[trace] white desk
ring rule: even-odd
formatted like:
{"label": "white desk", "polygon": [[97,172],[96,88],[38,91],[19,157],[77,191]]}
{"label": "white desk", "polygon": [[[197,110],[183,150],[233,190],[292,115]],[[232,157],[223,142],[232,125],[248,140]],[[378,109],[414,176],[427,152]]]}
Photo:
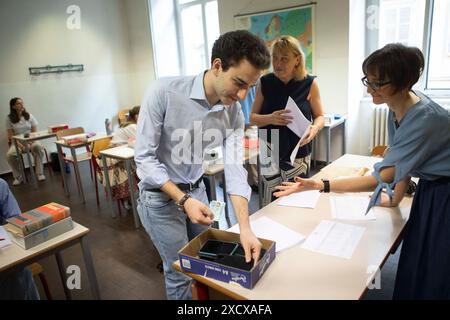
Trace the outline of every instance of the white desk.
{"label": "white desk", "polygon": [[[75,171],[78,190],[82,197],[83,203],[85,203],[85,198],[81,179],[78,164],[78,160],[76,152],[76,148],[84,147],[89,145],[97,140],[112,137],[112,135],[107,135],[103,133],[97,133],[95,136],[88,138],[86,142],[79,143],[75,144],[68,144],[63,141],[65,140],[59,140],[55,142],[57,147],[58,157],[61,169],[61,174],[63,181],[64,190],[67,197],[69,197],[69,192],[67,183],[65,167],[65,163],[63,153],[63,148],[67,148],[70,149],[73,160],[74,168]],[[90,157],[88,161],[91,161]]]}
{"label": "white desk", "polygon": [[71,299],[71,294],[66,285],[66,270],[61,255],[61,251],[68,247],[79,243],[81,247],[92,292],[95,299],[100,299],[98,285],[93,262],[87,241],[85,237],[88,233],[89,229],[79,224],[74,222],[74,229],[58,236],[30,249],[25,250],[14,243],[7,247],[0,249],[0,272],[10,272],[27,266],[41,259],[54,254],[56,258],[61,279],[64,285],[65,294],[67,299]]}
{"label": "white desk", "polygon": [[[18,141],[26,145],[26,152],[29,165],[30,166],[31,180],[34,188],[37,189],[37,181],[35,172],[32,166],[32,162],[30,152],[30,146],[34,141],[46,139],[51,138],[56,136],[56,133],[50,133],[49,134],[47,130],[43,131],[31,132],[29,137],[25,138],[23,134],[14,136],[12,138],[15,146],[17,158],[18,158],[21,172],[23,181],[27,182],[24,165],[22,161],[20,161],[20,154],[18,146]],[[51,164],[46,164],[49,165]]]}
{"label": "white desk", "polygon": [[[272,264],[254,288],[250,290],[193,274],[187,274],[198,282],[221,292],[230,297],[237,299],[254,299],[258,300],[273,299],[360,299],[367,290],[367,284],[371,278],[371,274],[367,271],[377,267],[380,269],[397,243],[409,215],[412,198],[405,198],[397,208],[376,208],[375,214],[377,219],[373,221],[344,221],[344,223],[366,227],[365,231],[351,258],[347,259],[320,254],[303,249],[298,245],[278,253]],[[332,220],[329,198],[331,194],[322,194],[315,209],[308,209],[289,207],[281,207],[276,205],[277,200],[252,215],[251,220],[264,216],[282,224],[299,233],[308,236],[323,219]],[[382,160],[379,158],[350,155],[346,154],[331,165],[353,167],[364,166],[372,168],[374,163]],[[320,171],[314,178],[324,177],[325,173]],[[180,270],[178,261],[174,265],[175,269]]]}
{"label": "white desk", "polygon": [[[132,173],[131,166],[132,161],[134,161],[134,149],[125,145],[100,151],[100,153],[103,157],[102,161],[103,163],[103,167],[104,175],[108,191],[108,194],[112,195],[109,178],[107,163],[106,159],[107,157],[113,159],[124,161],[126,167],[128,180],[129,192],[132,205],[133,215],[135,226],[138,229],[140,225],[137,211],[137,207],[136,196],[139,193],[134,191],[134,183],[135,179]],[[113,217],[116,217],[113,209]]]}

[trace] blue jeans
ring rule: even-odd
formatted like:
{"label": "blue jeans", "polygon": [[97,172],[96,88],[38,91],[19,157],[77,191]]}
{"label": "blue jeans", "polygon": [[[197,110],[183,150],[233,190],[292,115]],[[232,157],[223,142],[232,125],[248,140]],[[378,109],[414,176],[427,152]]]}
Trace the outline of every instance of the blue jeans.
{"label": "blue jeans", "polygon": [[[169,300],[192,299],[191,286],[192,279],[173,269],[172,264],[178,260],[178,251],[188,243],[188,241],[207,229],[208,226],[193,224],[184,212],[178,210],[177,206],[166,193],[141,190],[137,208],[141,222],[144,227],[151,238],[163,261],[167,297]],[[202,182],[199,187],[191,192],[192,197],[208,205],[204,184]]]}

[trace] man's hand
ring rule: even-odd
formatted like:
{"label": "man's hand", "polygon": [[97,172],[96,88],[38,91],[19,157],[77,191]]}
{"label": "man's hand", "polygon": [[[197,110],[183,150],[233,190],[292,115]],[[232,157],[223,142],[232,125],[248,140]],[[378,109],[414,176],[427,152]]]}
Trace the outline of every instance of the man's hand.
{"label": "man's hand", "polygon": [[189,198],[184,204],[184,209],[190,220],[194,223],[206,225],[212,225],[214,217],[212,211],[205,204],[198,200],[193,198]]}
{"label": "man's hand", "polygon": [[246,229],[248,230],[240,230],[240,238],[241,244],[244,249],[245,253],[245,258],[247,263],[251,261],[252,258],[254,261],[254,266],[258,262],[262,245],[250,229]]}
{"label": "man's hand", "polygon": [[295,177],[295,182],[284,182],[280,185],[274,188],[280,191],[274,193],[274,197],[279,197],[286,196],[290,194],[303,191],[314,190],[322,190],[323,188],[322,184],[323,184],[320,180],[308,179],[304,179],[299,177]]}

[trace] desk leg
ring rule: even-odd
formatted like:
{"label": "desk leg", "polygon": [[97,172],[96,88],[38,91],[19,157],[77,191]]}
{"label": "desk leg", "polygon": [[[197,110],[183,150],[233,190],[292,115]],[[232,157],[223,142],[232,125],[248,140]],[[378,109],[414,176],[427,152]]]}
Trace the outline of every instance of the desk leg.
{"label": "desk leg", "polygon": [[96,276],[95,270],[90,251],[87,241],[85,237],[82,237],[80,242],[86,267],[91,288],[94,298],[94,299],[98,300],[102,299],[100,297],[97,279]]}
{"label": "desk leg", "polygon": [[20,155],[18,144],[16,139],[13,139],[16,152],[17,160],[19,163],[20,170],[21,172],[21,176],[24,183],[28,182],[27,181],[27,179],[25,171],[24,164],[21,159],[21,153]]}
{"label": "desk leg", "polygon": [[346,153],[346,122],[344,119],[343,126],[343,131],[342,135],[343,139],[342,138],[343,148],[343,155],[347,154]]}
{"label": "desk leg", "polygon": [[67,284],[66,282],[67,280],[66,275],[66,271],[61,254],[60,252],[56,252],[55,255],[59,271],[65,294],[67,300],[71,300],[72,299],[70,290],[67,288]]}
{"label": "desk leg", "polygon": [[125,162],[127,172],[128,180],[128,184],[129,188],[130,198],[132,205],[133,216],[136,229],[137,227],[138,229],[140,225],[139,222],[139,218],[137,213],[137,209],[136,200],[134,192],[134,178],[132,174],[131,165],[131,160],[127,159]]}
{"label": "desk leg", "polygon": [[225,217],[227,224],[227,228],[229,228],[231,227],[231,223],[229,214],[228,205],[229,207],[227,192],[226,186],[225,171],[223,174],[222,184],[223,182],[223,195],[225,206]]}
{"label": "desk leg", "polygon": [[82,183],[79,170],[78,163],[76,155],[76,152],[74,148],[70,148],[73,159],[74,168],[76,176],[78,187],[82,197],[83,203],[87,202],[85,200],[85,198]]}
{"label": "desk leg", "polygon": [[263,201],[263,184],[261,172],[261,169],[260,158],[258,154],[257,161],[257,166],[258,184],[258,193],[259,209],[263,208],[262,207]]}
{"label": "desk leg", "polygon": [[217,200],[216,185],[215,175],[211,175],[210,177],[209,175],[210,183],[210,189],[211,199],[213,200]]}
{"label": "desk leg", "polygon": [[[107,193],[108,197],[109,195],[112,202],[113,199],[112,198],[112,192],[109,179],[109,176],[107,164],[107,157],[104,155],[102,155],[103,170],[105,182],[106,182]],[[111,207],[111,214],[112,218],[116,218],[116,213],[113,207]]]}
{"label": "desk leg", "polygon": [[58,143],[57,145],[57,150],[58,158],[61,170],[61,175],[63,183],[64,191],[66,196],[69,197],[69,194],[65,167],[65,163],[63,157],[63,153],[62,148]]}
{"label": "desk leg", "polygon": [[331,144],[331,131],[330,127],[327,127],[326,130],[327,131],[326,134],[327,134],[326,139],[327,142],[326,147],[327,147],[326,154],[326,164],[327,166],[330,162]]}
{"label": "desk leg", "polygon": [[30,148],[31,150],[31,145],[29,144],[27,144],[26,149],[27,149],[26,154],[27,152],[27,158],[29,163],[29,167],[30,171],[32,184],[35,189],[37,189],[37,180],[35,172],[32,163],[31,154]]}

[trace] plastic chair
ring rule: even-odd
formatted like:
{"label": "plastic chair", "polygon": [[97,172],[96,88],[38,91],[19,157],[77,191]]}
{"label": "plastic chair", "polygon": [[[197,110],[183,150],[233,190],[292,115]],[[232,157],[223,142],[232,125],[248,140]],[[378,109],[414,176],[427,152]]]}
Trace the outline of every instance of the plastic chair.
{"label": "plastic chair", "polygon": [[130,110],[132,109],[128,108],[123,108],[125,109],[120,109],[118,112],[118,122],[120,127],[125,123],[127,122],[127,118]]}
{"label": "plastic chair", "polygon": [[383,157],[385,152],[388,147],[387,145],[380,145],[376,146],[372,149],[371,154],[373,156],[379,157]]}

